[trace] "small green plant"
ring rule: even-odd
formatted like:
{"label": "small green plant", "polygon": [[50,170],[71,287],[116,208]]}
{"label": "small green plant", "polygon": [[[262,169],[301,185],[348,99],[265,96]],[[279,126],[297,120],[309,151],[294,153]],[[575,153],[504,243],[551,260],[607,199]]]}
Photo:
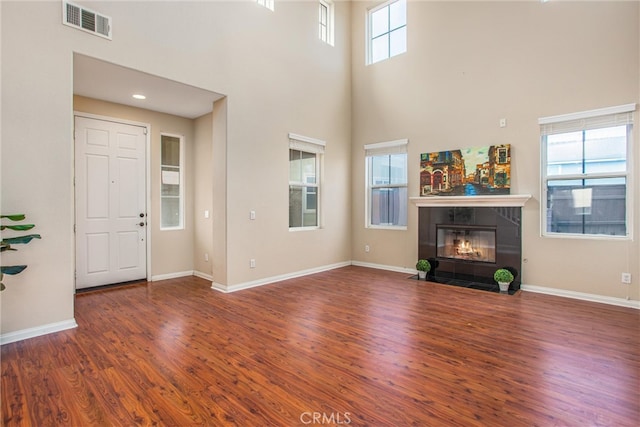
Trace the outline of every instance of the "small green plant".
{"label": "small green plant", "polygon": [[497,270],[496,270],[494,274],[494,280],[499,283],[510,283],[514,280],[514,276],[513,275],[509,270],[502,268]]}
{"label": "small green plant", "polygon": [[423,271],[426,272],[430,271],[431,267],[431,266],[428,260],[423,259],[419,259],[416,265],[416,269],[419,271]]}
{"label": "small green plant", "polygon": [[[38,234],[29,234],[10,237],[2,237],[0,244],[0,252],[11,251],[16,251],[17,249],[13,248],[12,245],[17,244],[27,244],[34,238],[40,239],[42,237]],[[5,287],[4,283],[2,283],[2,279],[5,274],[10,275],[15,275],[21,273],[28,265],[18,265],[6,266],[2,265],[0,268],[0,291],[4,291]],[[0,231],[10,230],[17,231],[28,231],[36,226],[33,224],[11,224],[13,225],[0,224]],[[0,215],[0,219],[7,219],[13,222],[23,221],[25,218],[25,214],[15,214],[11,215]]]}

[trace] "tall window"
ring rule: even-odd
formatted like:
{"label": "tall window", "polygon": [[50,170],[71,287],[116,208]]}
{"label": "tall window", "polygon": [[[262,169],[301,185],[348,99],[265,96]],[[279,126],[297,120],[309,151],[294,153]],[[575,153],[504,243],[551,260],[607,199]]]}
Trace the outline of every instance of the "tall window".
{"label": "tall window", "polygon": [[289,229],[318,228],[320,225],[320,179],[321,159],[325,146],[325,142],[316,139],[293,134],[289,134],[290,141],[289,150]]}
{"label": "tall window", "polygon": [[631,162],[629,151],[631,144],[634,104],[539,119],[542,147],[542,207],[543,235],[566,235],[624,237],[631,236],[629,230]]}
{"label": "tall window", "polygon": [[329,0],[319,0],[318,6],[319,8],[319,36],[320,40],[332,46],[334,45],[334,7],[333,3]]}
{"label": "tall window", "polygon": [[161,229],[182,229],[184,226],[184,187],[183,182],[184,173],[183,166],[184,150],[183,137],[174,135],[162,134],[161,137]]}
{"label": "tall window", "polygon": [[368,48],[367,63],[372,64],[389,58],[407,51],[407,29],[406,6],[406,0],[390,0],[368,11],[367,30],[368,33],[367,38]]}
{"label": "tall window", "polygon": [[406,228],[407,222],[407,149],[408,139],[365,145],[366,167],[366,180],[367,184],[366,193],[367,200],[366,227],[373,227]]}

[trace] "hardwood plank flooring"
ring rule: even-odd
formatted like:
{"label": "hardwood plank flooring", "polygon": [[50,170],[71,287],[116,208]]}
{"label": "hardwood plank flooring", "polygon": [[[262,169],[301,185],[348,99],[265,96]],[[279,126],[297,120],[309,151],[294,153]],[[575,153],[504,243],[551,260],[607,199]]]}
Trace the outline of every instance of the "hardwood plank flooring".
{"label": "hardwood plank flooring", "polygon": [[525,292],[510,296],[407,279],[408,275],[353,266],[224,295],[209,288],[211,283],[194,277],[142,284],[76,295],[76,329],[4,345],[1,350],[1,413],[4,426],[287,426],[322,425],[393,426],[637,426],[640,421],[640,314],[637,310]]}

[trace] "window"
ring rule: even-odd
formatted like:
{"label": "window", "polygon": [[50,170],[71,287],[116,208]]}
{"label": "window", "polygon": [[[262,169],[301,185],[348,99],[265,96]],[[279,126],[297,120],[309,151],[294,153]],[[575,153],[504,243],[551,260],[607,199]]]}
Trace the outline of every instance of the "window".
{"label": "window", "polygon": [[258,4],[272,11],[274,11],[274,1],[276,0],[256,0],[257,4]]}
{"label": "window", "polygon": [[318,4],[319,10],[319,39],[324,42],[332,46],[334,45],[334,7],[332,2],[328,0],[320,0]]}
{"label": "window", "polygon": [[183,218],[184,208],[183,164],[184,150],[183,137],[174,135],[162,134],[161,137],[161,229],[180,229],[184,228]]}
{"label": "window", "polygon": [[540,119],[542,151],[542,225],[543,235],[553,235],[627,237],[631,235],[629,228],[631,203],[630,196],[630,153],[634,104],[626,105]]}
{"label": "window", "polygon": [[366,194],[367,200],[366,207],[366,227],[388,227],[405,229],[407,224],[407,148],[408,140],[394,141],[365,145],[366,167]]}
{"label": "window", "polygon": [[293,134],[289,134],[290,143],[289,148],[289,229],[299,229],[320,228],[320,171],[321,167],[320,160],[325,148],[325,142],[316,139]]}
{"label": "window", "polygon": [[367,30],[368,34],[367,39],[368,46],[367,47],[367,63],[372,64],[406,52],[407,48],[407,37],[406,0],[390,0],[368,11]]}

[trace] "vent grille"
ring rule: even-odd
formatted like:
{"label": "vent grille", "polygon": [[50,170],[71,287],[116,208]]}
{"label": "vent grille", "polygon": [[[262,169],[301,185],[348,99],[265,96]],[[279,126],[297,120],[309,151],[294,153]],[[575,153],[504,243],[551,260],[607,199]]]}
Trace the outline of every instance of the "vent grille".
{"label": "vent grille", "polygon": [[79,6],[70,2],[63,1],[63,24],[76,28],[95,35],[112,40],[111,27],[111,18],[100,14],[87,8]]}

